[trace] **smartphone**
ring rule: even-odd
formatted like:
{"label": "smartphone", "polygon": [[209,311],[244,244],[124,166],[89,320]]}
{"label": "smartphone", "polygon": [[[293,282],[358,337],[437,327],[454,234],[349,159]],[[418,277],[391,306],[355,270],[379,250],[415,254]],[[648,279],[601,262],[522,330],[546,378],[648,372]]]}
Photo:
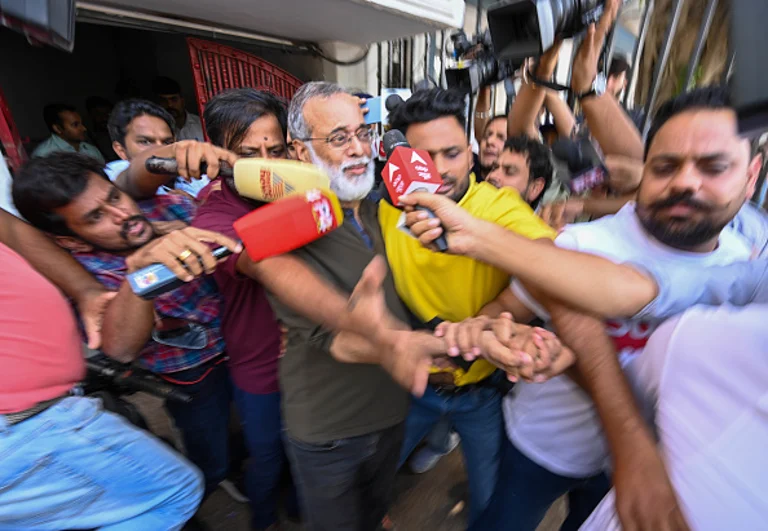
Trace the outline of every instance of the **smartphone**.
{"label": "smartphone", "polygon": [[379,123],[382,121],[382,113],[383,101],[381,96],[377,97],[371,98],[366,101],[366,103],[362,106],[365,110],[367,107],[368,111],[364,116],[365,122],[367,125]]}

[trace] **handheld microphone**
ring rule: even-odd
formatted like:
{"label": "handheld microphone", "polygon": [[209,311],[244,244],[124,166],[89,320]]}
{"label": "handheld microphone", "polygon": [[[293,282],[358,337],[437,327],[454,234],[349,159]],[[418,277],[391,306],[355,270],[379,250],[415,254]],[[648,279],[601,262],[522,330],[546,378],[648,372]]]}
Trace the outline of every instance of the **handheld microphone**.
{"label": "handheld microphone", "polygon": [[338,228],[343,223],[343,212],[338,199],[334,193],[328,190],[314,189],[299,195],[295,195],[257,209],[235,221],[234,228],[238,236],[242,241],[248,256],[255,262],[300,248]]}
{"label": "handheld microphone", "polygon": [[385,103],[385,107],[387,111],[392,112],[404,102],[403,98],[398,94],[391,94],[386,98]]}
{"label": "handheld microphone", "polygon": [[[179,279],[167,266],[157,263],[145,267],[127,275],[126,278],[133,292],[138,296],[146,300],[152,299],[158,296],[173,290],[184,284],[184,280]],[[222,246],[213,250],[212,254],[217,260],[233,254],[228,248]]]}
{"label": "handheld microphone", "polygon": [[[425,151],[411,148],[401,131],[397,130],[390,130],[383,137],[384,150],[387,156],[387,162],[382,172],[382,177],[394,206],[400,207],[398,197],[414,192],[424,192],[435,193],[442,184],[442,180],[429,154]],[[434,242],[439,251],[444,252],[449,249],[445,235],[441,235]],[[416,209],[426,212],[431,219],[436,217],[432,211],[422,206],[417,206]]]}
{"label": "handheld microphone", "polygon": [[[338,228],[343,220],[343,211],[333,191],[314,189],[299,195],[292,196],[261,207],[235,221],[233,226],[251,260],[258,261],[294,250],[307,244]],[[129,274],[126,278],[135,294],[145,299],[151,299],[177,288],[184,283],[169,268],[162,264],[153,264]],[[231,251],[225,247],[219,247],[211,252],[217,260],[231,255]]]}
{"label": "handheld microphone", "polygon": [[[297,161],[280,159],[242,158],[237,161],[233,168],[223,163],[219,175],[223,177],[234,177],[234,183],[237,192],[244,197],[263,202],[272,202],[294,194],[298,194],[319,188],[330,188],[330,182],[327,174],[314,165]],[[173,175],[178,175],[178,167],[175,159],[169,158],[150,157],[145,164],[146,170],[155,173]],[[201,166],[201,172],[205,171],[207,165],[203,162]]]}
{"label": "handheld microphone", "polygon": [[554,156],[567,164],[570,175],[567,184],[572,194],[579,195],[604,183],[607,177],[607,172],[599,155],[589,139],[585,138],[579,141],[567,139],[559,139],[553,144],[552,151]]}

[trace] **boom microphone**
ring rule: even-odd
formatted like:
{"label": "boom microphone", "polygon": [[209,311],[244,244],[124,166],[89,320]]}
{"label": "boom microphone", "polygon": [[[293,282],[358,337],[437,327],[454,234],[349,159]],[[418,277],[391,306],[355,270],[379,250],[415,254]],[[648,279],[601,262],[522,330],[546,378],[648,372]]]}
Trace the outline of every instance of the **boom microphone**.
{"label": "boom microphone", "polygon": [[[400,206],[398,197],[414,192],[426,192],[435,193],[442,184],[442,180],[428,152],[411,148],[402,132],[394,129],[387,132],[383,138],[384,147],[387,158],[387,163],[382,172],[382,177],[394,206]],[[444,252],[448,250],[447,242],[445,235],[441,235],[434,242],[439,251]],[[432,218],[436,217],[432,211],[422,205],[415,208],[425,212]]]}
{"label": "boom microphone", "polygon": [[[323,236],[339,227],[343,220],[343,212],[337,197],[329,190],[314,189],[304,193],[295,195],[258,208],[234,222],[234,228],[238,236],[242,241],[248,255],[254,261],[258,261],[297,249]],[[128,282],[135,294],[145,299],[151,299],[176,288],[184,283],[169,268],[162,264],[153,264],[127,275]],[[232,253],[225,247],[220,247],[211,252],[218,259],[228,256]]]}
{"label": "boom microphone", "polygon": [[[327,174],[314,165],[298,161],[279,159],[249,158],[243,158],[238,160],[232,168],[223,163],[219,175],[223,177],[233,177],[236,190],[241,196],[261,202],[272,202],[294,194],[298,194],[319,188],[330,188],[330,182]],[[146,169],[152,173],[178,175],[178,167],[175,159],[169,158],[150,157],[145,164]],[[208,165],[201,163],[201,172],[204,173]]]}

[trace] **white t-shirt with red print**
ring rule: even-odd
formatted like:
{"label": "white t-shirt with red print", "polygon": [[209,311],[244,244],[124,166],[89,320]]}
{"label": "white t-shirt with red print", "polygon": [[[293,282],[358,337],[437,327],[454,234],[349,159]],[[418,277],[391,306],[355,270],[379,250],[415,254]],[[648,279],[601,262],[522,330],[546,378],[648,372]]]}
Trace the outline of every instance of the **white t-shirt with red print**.
{"label": "white t-shirt with red print", "polygon": [[[608,452],[599,418],[590,397],[568,377],[563,375],[542,384],[519,383],[503,403],[507,434],[516,448],[539,465],[558,475],[581,478],[594,475],[605,469],[608,463]],[[593,222],[568,226],[556,239],[557,246],[602,256],[617,263],[629,262],[642,267],[684,270],[692,286],[697,282],[697,271],[704,267],[748,260],[752,250],[746,239],[729,227],[721,233],[717,249],[710,253],[696,253],[681,251],[662,244],[646,232],[637,218],[634,203],[629,203],[616,214]],[[606,332],[615,342],[617,354],[631,386],[635,380],[633,361],[641,354],[650,335],[664,320],[647,314],[643,319],[619,319],[606,321]],[[517,282],[513,282],[512,289],[522,302],[543,319],[548,320],[548,314]]]}

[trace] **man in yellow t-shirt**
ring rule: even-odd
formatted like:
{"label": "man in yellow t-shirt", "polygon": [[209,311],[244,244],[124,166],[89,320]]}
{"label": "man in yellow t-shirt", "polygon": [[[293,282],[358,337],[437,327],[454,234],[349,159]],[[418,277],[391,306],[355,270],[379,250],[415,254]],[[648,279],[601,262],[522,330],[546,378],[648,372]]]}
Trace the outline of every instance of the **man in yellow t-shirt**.
{"label": "man in yellow t-shirt", "polygon": [[[532,239],[552,239],[556,235],[531,209],[513,188],[497,189],[487,183],[477,181],[471,172],[472,152],[465,130],[464,96],[455,92],[438,89],[416,92],[390,115],[390,124],[403,132],[411,147],[428,151],[443,179],[440,192],[451,198],[473,215],[498,224]],[[490,499],[496,481],[502,437],[501,394],[489,381],[496,369],[485,360],[478,360],[466,369],[434,369],[427,391],[422,398],[412,399],[401,456],[401,463],[440,421],[454,429],[461,437],[470,490],[470,525],[482,511]],[[402,212],[383,200],[379,208],[379,220],[389,263],[400,298],[420,322],[431,324],[444,320],[457,322],[476,315],[508,287],[511,278],[504,272],[466,257],[432,252],[398,226]]]}

